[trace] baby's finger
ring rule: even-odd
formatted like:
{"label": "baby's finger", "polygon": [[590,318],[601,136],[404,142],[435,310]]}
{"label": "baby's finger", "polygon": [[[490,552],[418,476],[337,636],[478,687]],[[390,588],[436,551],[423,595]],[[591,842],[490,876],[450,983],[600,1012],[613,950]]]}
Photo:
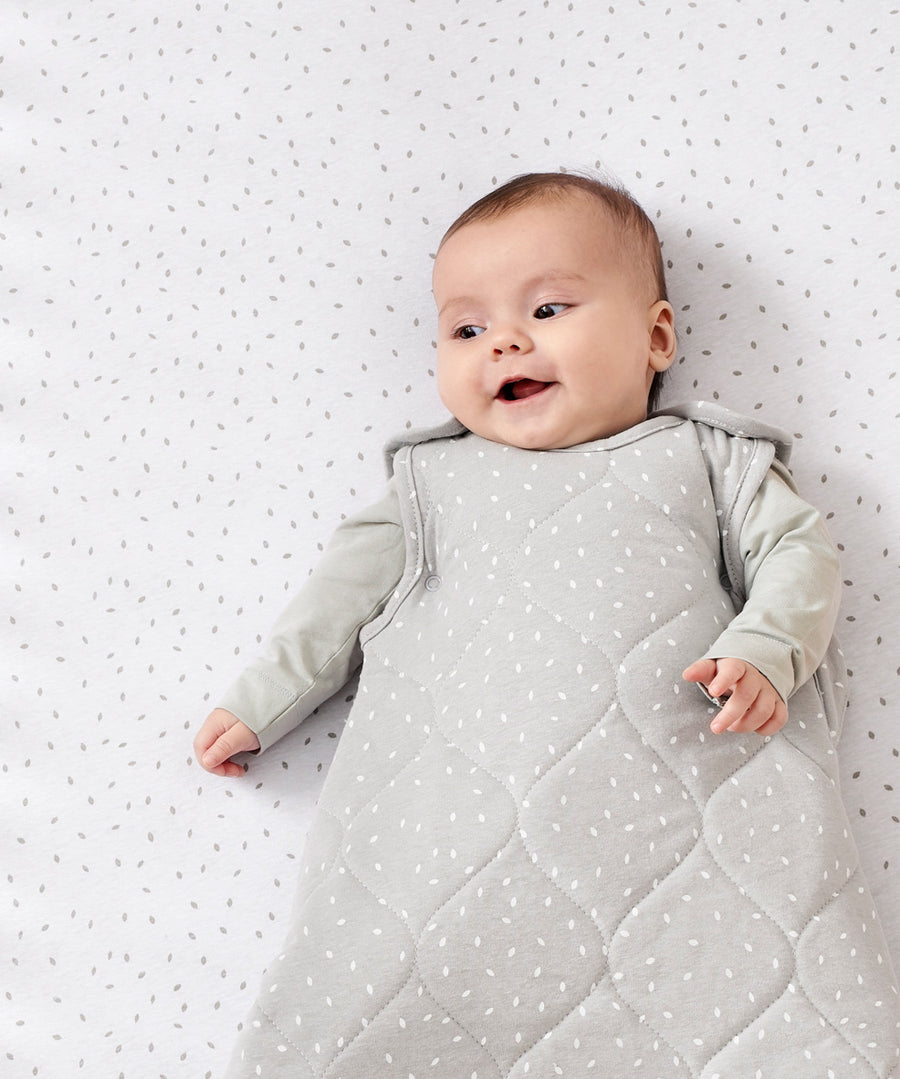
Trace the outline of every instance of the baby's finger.
{"label": "baby's finger", "polygon": [[727,731],[736,731],[748,710],[736,703],[733,696],[713,719],[710,725],[711,730],[717,734]]}
{"label": "baby's finger", "polygon": [[218,735],[218,731],[211,726],[209,718],[207,719],[198,731],[193,740],[193,747],[196,758],[200,761],[206,751]]}
{"label": "baby's finger", "polygon": [[225,721],[230,714],[220,709],[214,709],[206,718],[194,737],[193,744],[196,757],[200,760],[204,754],[228,728],[230,724]]}
{"label": "baby's finger", "polygon": [[[753,710],[756,705],[758,698],[752,691],[748,692],[748,688],[738,683],[731,695],[711,724],[711,728],[715,734],[728,730],[733,732],[753,729],[749,725]],[[757,720],[762,723],[762,716]]]}
{"label": "baby's finger", "polygon": [[779,696],[775,695],[774,699],[769,698],[766,705],[765,712],[760,721],[753,729],[755,733],[763,737],[774,735],[785,725],[788,714],[787,706]]}
{"label": "baby's finger", "polygon": [[776,733],[784,723],[787,715],[787,711],[778,695],[763,689],[756,698],[752,705],[739,720],[731,725],[728,729],[733,732],[740,733],[756,733],[764,736],[771,733]]}
{"label": "baby's finger", "polygon": [[227,760],[215,767],[207,767],[204,765],[205,770],[216,776],[231,778],[242,777],[245,773],[246,769],[231,760]]}
{"label": "baby's finger", "polygon": [[734,733],[751,733],[767,722],[771,715],[771,709],[758,697],[751,705],[727,727],[728,731]]}
{"label": "baby's finger", "polygon": [[227,735],[223,734],[202,754],[201,762],[204,767],[210,769],[215,768],[232,756],[234,752]]}
{"label": "baby's finger", "polygon": [[218,775],[238,776],[243,774],[243,768],[228,759],[241,750],[235,744],[235,740],[230,736],[230,732],[225,732],[203,753],[200,762],[204,769]]}
{"label": "baby's finger", "polygon": [[[707,689],[712,696],[717,697],[728,695],[734,696],[739,690],[740,682],[746,672],[746,663],[740,660],[728,658],[723,658],[716,661],[715,675],[707,685]],[[752,702],[752,698],[746,702],[747,707]]]}
{"label": "baby's finger", "polygon": [[682,672],[682,676],[686,681],[694,683],[698,682],[707,685],[709,681],[715,677],[716,669],[716,662],[712,659],[702,659],[694,662]]}

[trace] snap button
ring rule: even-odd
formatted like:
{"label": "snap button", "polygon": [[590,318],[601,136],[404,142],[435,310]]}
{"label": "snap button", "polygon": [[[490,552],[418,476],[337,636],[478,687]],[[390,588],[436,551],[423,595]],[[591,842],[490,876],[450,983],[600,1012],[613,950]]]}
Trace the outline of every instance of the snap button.
{"label": "snap button", "polygon": [[425,586],[426,590],[434,592],[440,588],[442,582],[440,576],[432,574],[425,579]]}

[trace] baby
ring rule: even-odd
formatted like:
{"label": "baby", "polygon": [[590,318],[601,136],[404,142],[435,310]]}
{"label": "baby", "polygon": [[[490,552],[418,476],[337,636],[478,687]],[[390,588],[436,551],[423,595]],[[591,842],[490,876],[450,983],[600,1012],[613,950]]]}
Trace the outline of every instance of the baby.
{"label": "baby", "polygon": [[[515,179],[468,208],[446,232],[434,264],[433,289],[438,311],[437,375],[441,400],[469,431],[496,442],[531,450],[559,449],[608,437],[638,425],[658,400],[661,378],[676,356],[673,308],[667,299],[664,272],[656,231],[644,212],[625,192],[578,174],[532,174]],[[763,580],[742,613],[747,637],[728,636],[742,645],[737,655],[716,654],[694,662],[683,672],[686,680],[705,684],[710,695],[728,700],[711,723],[712,730],[774,734],[786,723],[788,692],[813,672],[835,627],[839,588],[837,559],[816,515],[787,494],[788,477],[774,470],[759,492],[754,517],[765,530],[787,504],[795,564],[764,590]],[[238,752],[260,750],[260,734],[275,721],[280,738],[288,728],[239,687],[227,699],[240,695],[242,720],[226,708],[215,708],[196,735],[195,750],[202,767],[217,775],[240,776],[244,770],[230,759]],[[300,642],[272,642],[276,678],[294,693],[321,672],[293,666]],[[374,604],[371,588],[359,594],[355,631],[378,611],[399,580],[403,561],[393,559],[389,575],[379,571]],[[771,666],[772,639],[787,644],[806,660],[791,682]],[[279,637],[291,632],[294,610],[329,594],[321,616],[335,620],[331,583],[293,605]],[[378,506],[397,525],[396,543],[402,546],[398,506]],[[785,605],[784,583],[791,580],[795,601]],[[802,535],[792,514],[805,518]]]}
{"label": "baby", "polygon": [[631,1074],[639,1060],[655,1075],[746,1074],[783,1077],[785,1062],[810,1053],[814,1073],[852,1074],[863,1043],[874,1074],[887,1074],[898,1055],[896,993],[881,955],[836,785],[833,745],[843,714],[840,655],[830,644],[838,605],[838,563],[818,513],[796,495],[781,432],[709,404],[654,411],[661,378],[676,356],[674,321],[654,226],[628,194],[599,180],[571,174],[530,174],[500,187],[468,209],[444,235],[434,265],[438,390],[454,421],[394,446],[392,480],[378,503],[340,525],[319,566],[273,627],[264,654],[232,686],[195,736],[196,758],[216,776],[242,775],[234,754],[268,748],[340,687],[365,656],[360,687],[308,837],[295,922],[235,1054],[233,1076],[491,1076]]}

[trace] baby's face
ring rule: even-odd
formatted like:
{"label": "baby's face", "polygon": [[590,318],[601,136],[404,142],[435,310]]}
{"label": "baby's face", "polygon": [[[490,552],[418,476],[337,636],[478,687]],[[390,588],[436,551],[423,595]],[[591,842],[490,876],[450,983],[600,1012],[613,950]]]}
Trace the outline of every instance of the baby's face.
{"label": "baby's face", "polygon": [[670,366],[676,349],[671,306],[663,301],[652,302],[635,271],[626,265],[627,256],[601,204],[578,192],[563,200],[532,203],[498,218],[470,223],[451,235],[439,252],[434,266],[433,289],[438,311],[438,390],[445,405],[467,428],[487,439],[528,449],[562,448],[610,436],[644,420],[653,374]]}

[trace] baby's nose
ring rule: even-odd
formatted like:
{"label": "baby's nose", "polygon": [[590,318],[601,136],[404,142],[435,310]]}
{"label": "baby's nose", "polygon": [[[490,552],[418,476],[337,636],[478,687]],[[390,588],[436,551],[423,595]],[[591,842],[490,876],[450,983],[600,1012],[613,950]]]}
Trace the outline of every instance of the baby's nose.
{"label": "baby's nose", "polygon": [[496,345],[493,350],[495,355],[502,355],[506,352],[517,352],[521,351],[520,345],[514,342],[510,342],[503,345]]}

